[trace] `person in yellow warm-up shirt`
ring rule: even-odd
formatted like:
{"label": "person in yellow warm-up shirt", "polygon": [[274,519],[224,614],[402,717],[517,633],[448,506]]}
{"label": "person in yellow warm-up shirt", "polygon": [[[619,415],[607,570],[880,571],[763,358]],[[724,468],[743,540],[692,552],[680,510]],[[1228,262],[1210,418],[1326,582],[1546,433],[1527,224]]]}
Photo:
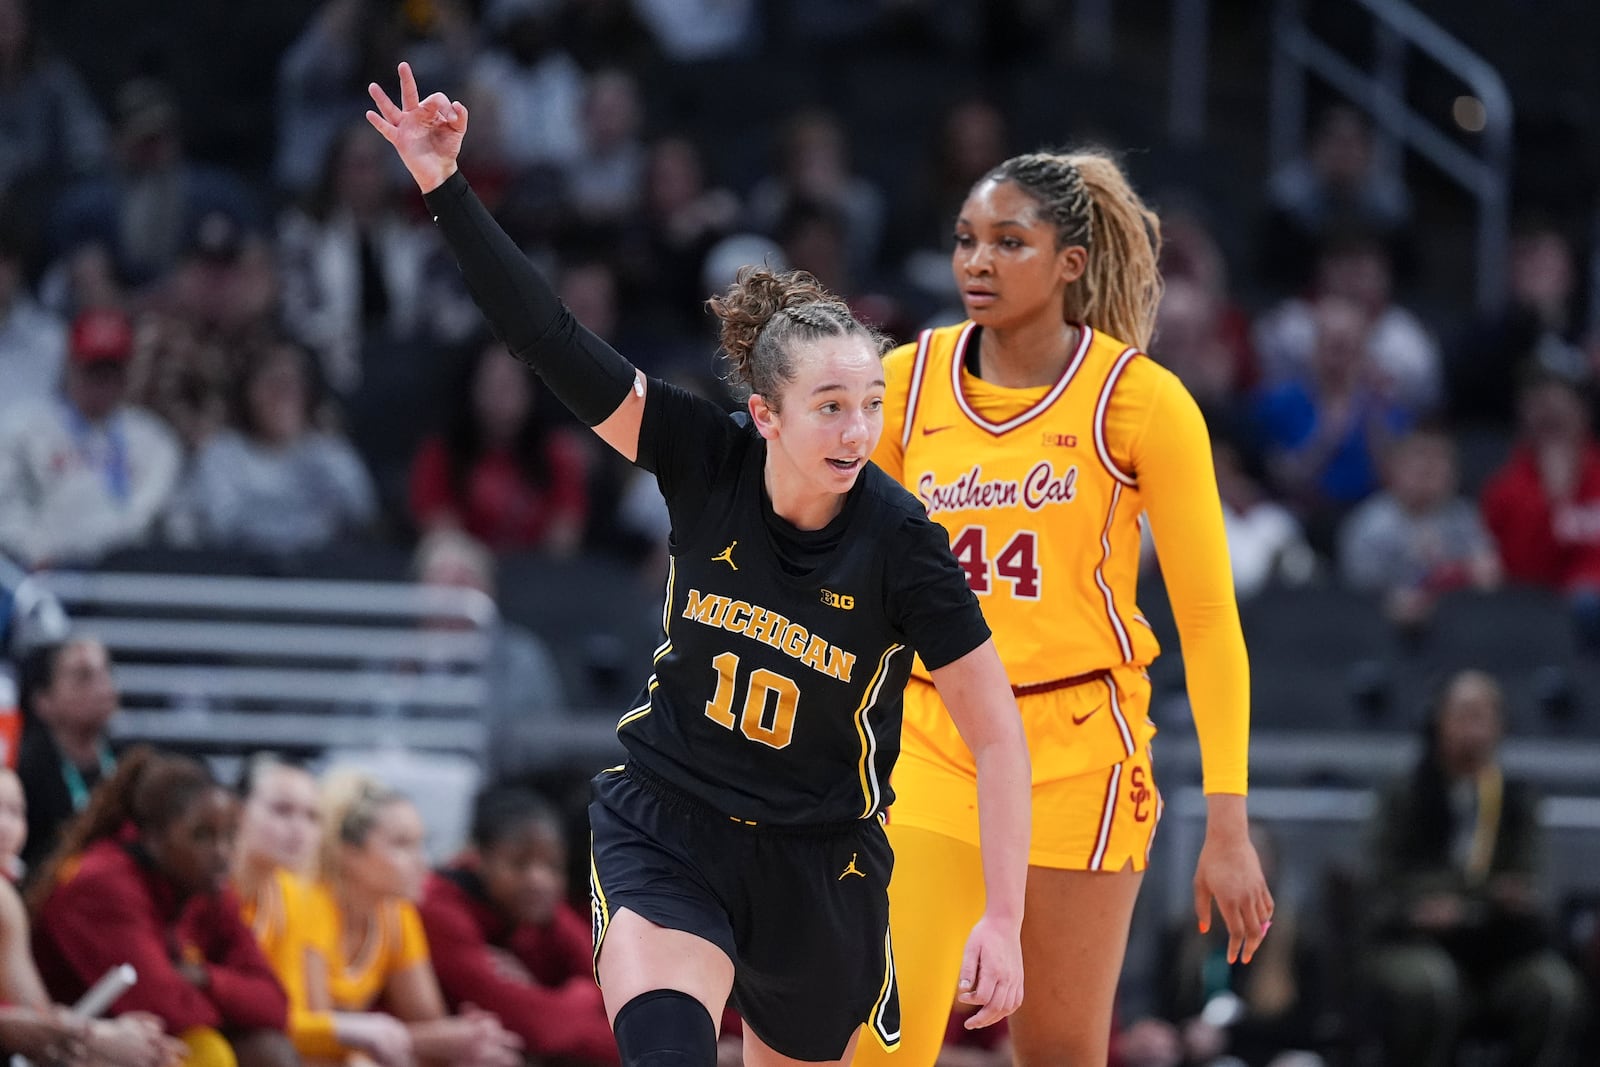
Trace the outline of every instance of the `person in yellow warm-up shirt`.
{"label": "person in yellow warm-up shirt", "polygon": [[[976,183],[956,220],[953,266],[969,320],[929,332],[886,356],[885,429],[873,460],[910,490],[945,529],[993,632],[1024,717],[1033,767],[1033,830],[1023,932],[1026,997],[1011,1023],[1018,1064],[1104,1065],[1114,998],[1133,909],[1162,805],[1151,768],[1148,666],[1160,649],[1135,602],[1142,515],[1151,523],[1185,651],[1189,691],[1202,751],[1209,821],[1194,883],[1199,926],[1208,928],[1214,900],[1230,933],[1229,958],[1249,960],[1269,926],[1273,904],[1248,834],[1245,804],[1249,716],[1248,672],[1206,427],[1197,406],[1176,377],[1144,354],[1160,297],[1159,224],[1108,155],[1032,153],[1009,159]],[[925,671],[918,669],[906,691],[903,745],[888,826],[897,861],[889,894],[904,1016],[898,1067],[927,1067],[935,1062],[961,963],[961,940],[983,908],[973,764]],[[889,1064],[864,1044],[855,1065]]]}

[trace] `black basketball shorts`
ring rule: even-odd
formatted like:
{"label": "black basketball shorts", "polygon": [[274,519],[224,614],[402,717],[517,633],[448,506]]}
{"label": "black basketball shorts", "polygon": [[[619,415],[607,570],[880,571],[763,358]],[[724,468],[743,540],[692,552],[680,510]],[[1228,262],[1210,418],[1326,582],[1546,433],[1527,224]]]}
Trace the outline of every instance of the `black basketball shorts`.
{"label": "black basketball shorts", "polygon": [[893,855],[879,819],[825,827],[756,827],[721,814],[635,764],[602,772],[594,780],[591,806],[591,902],[597,963],[611,916],[625,908],[660,926],[690,933],[719,946],[735,966],[732,1000],[750,1030],[775,1051],[797,1060],[838,1060],[863,1022],[886,1048],[896,1048],[900,1034],[899,1006],[888,926],[888,889]]}

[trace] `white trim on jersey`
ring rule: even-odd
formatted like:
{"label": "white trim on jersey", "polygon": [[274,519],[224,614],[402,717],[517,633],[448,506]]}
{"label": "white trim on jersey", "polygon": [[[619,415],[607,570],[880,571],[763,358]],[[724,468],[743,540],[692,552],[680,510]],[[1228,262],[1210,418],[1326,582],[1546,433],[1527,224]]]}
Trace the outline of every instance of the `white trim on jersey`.
{"label": "white trim on jersey", "polygon": [[919,405],[921,389],[933,330],[923,330],[919,335],[908,396],[906,413],[902,433],[902,451],[909,447],[916,414]]}
{"label": "white trim on jersey", "polygon": [[1094,436],[1097,454],[1108,473],[1124,484],[1132,487],[1137,485],[1136,479],[1122,470],[1111,457],[1105,438],[1105,417],[1114,388],[1128,362],[1140,354],[1138,349],[1130,346],[1120,354],[1103,384],[1094,414]]}
{"label": "white trim on jersey", "polygon": [[1123,487],[1119,484],[1114,487],[1105,525],[1102,532],[1101,543],[1103,551],[1102,559],[1094,571],[1094,579],[1103,595],[1108,616],[1117,637],[1124,662],[1130,662],[1134,656],[1128,633],[1115,608],[1113,592],[1105,580],[1103,570],[1111,555],[1110,532]]}
{"label": "white trim on jersey", "polygon": [[961,374],[964,364],[966,347],[975,328],[975,324],[969,322],[959,337],[951,358],[952,388],[959,407],[972,422],[993,435],[998,436],[1020,427],[1045,412],[1064,392],[1083,363],[1091,345],[1094,331],[1088,326],[1082,327],[1079,344],[1074,354],[1058,380],[1046,395],[1029,408],[1002,423],[992,423],[976,412],[967,401],[961,385]]}
{"label": "white trim on jersey", "polygon": [[889,664],[894,655],[906,647],[901,644],[892,644],[886,648],[880,657],[875,674],[868,686],[855,717],[862,748],[859,769],[865,803],[861,818],[868,818],[882,803],[882,787],[878,779],[875,763],[877,744],[875,734],[869,720],[870,711],[876,706],[889,671]]}

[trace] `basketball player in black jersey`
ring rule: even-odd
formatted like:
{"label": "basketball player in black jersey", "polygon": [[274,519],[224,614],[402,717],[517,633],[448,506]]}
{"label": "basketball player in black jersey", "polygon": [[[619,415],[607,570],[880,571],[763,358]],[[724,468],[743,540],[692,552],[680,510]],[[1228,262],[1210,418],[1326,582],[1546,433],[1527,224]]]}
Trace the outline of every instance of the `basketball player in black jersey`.
{"label": "basketball player in black jersey", "polygon": [[943,533],[914,498],[867,461],[882,429],[882,341],[806,274],[749,270],[713,305],[736,379],[750,390],[747,411],[731,418],[709,402],[642,374],[574,319],[479,202],[455,167],[468,112],[439,93],[421,101],[410,69],[400,66],[401,105],[374,84],[371,123],[393,144],[423,193],[479,304],[503,340],[609,445],[656,476],[670,510],[672,559],[653,674],[618,726],[629,763],[597,776],[591,810],[596,969],[625,1066],[712,1067],[718,1018],[730,995],[746,1020],[745,1061],[751,1067],[849,1060],[864,1022],[889,1047],[898,1041],[898,1010],[885,894],[893,861],[882,827],[899,740],[901,695],[914,653],[923,656],[977,762],[987,908],[969,938],[960,995],[980,1008],[969,1025],[988,1025],[1013,1011],[1023,995],[1019,940],[1029,827],[1029,766],[1019,716],[987,627]]}

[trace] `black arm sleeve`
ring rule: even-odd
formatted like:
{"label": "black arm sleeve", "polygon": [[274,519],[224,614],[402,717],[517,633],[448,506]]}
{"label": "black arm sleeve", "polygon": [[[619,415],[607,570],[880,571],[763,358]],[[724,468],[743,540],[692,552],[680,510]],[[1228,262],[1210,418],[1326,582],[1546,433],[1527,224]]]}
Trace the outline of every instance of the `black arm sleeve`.
{"label": "black arm sleeve", "polygon": [[918,515],[907,516],[890,542],[886,603],[890,618],[930,670],[936,670],[965,656],[988,640],[991,633],[963,571],[951,552],[946,531],[931,520]]}
{"label": "black arm sleeve", "polygon": [[637,379],[634,367],[610,346],[579,323],[491,215],[459,171],[423,198],[463,273],[469,291],[495,331],[514,356],[531,366],[564,404],[588,426],[597,425],[616,411]]}

